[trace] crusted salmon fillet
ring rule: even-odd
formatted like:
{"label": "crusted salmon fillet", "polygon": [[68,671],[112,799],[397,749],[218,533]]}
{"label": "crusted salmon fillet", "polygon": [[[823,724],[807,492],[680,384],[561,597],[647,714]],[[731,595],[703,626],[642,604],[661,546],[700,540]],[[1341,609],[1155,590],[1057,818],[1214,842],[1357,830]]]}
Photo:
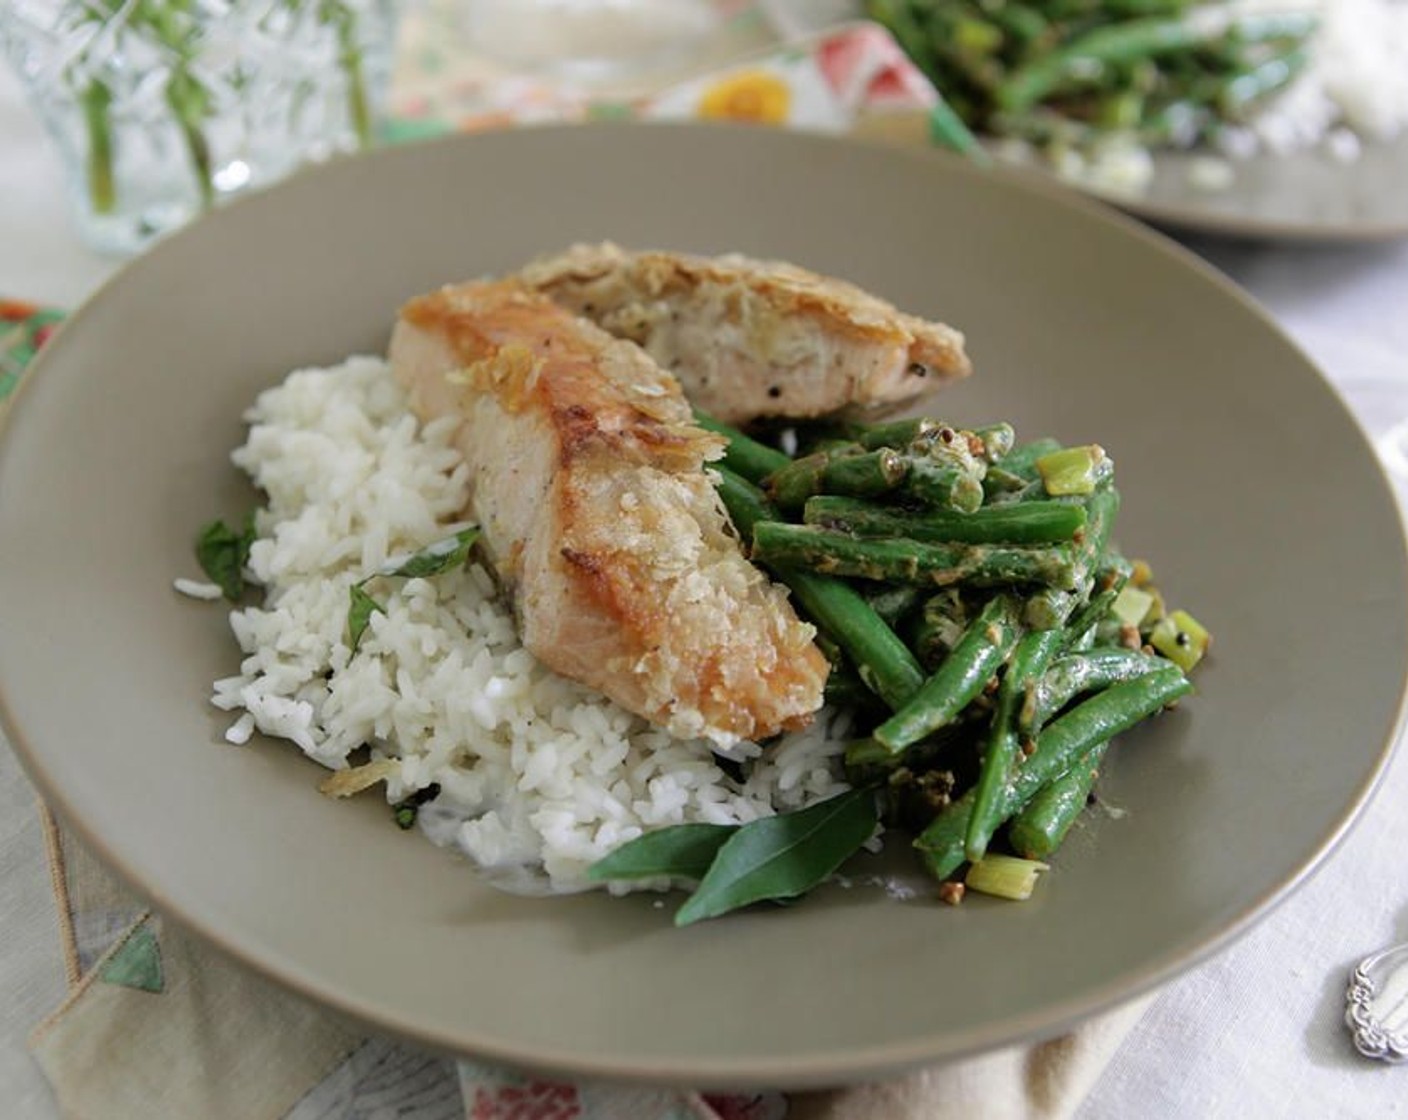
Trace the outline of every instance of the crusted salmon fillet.
{"label": "crusted salmon fillet", "polygon": [[952,328],[902,313],[892,305],[852,285],[786,263],[757,260],[734,254],[711,258],[666,252],[629,252],[609,243],[575,246],[565,253],[530,263],[520,274],[524,282],[619,337],[635,341],[679,380],[688,399],[699,409],[726,422],[743,425],[766,417],[810,418],[832,414],[867,414],[891,410],[971,371],[962,334]]}
{"label": "crusted salmon fillet", "polygon": [[620,705],[683,738],[706,737],[722,745],[806,724],[820,704],[829,665],[813,643],[814,629],[797,618],[784,591],[746,560],[705,468],[723,450],[720,439],[694,426],[679,384],[642,351],[511,280],[450,286],[410,301],[402,310],[390,344],[389,359],[419,418],[462,417],[456,441],[471,470],[471,507],[491,562],[514,604],[524,645],[548,667],[602,691]]}

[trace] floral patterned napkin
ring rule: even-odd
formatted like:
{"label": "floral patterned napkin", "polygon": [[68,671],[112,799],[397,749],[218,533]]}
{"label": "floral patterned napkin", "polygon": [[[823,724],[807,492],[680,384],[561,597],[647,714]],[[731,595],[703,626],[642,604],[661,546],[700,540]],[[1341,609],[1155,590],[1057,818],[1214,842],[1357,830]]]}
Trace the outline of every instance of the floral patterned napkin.
{"label": "floral patterned napkin", "polygon": [[[390,140],[549,122],[613,119],[686,120],[728,120],[839,132],[854,129],[860,117],[926,114],[939,99],[932,85],[911,63],[888,32],[872,22],[848,22],[795,42],[780,43],[766,32],[767,25],[755,5],[718,4],[724,23],[710,51],[677,65],[671,77],[625,86],[587,86],[507,71],[495,61],[467,48],[452,6],[432,5],[405,26],[391,98]],[[710,56],[733,55],[727,63],[704,68],[700,62]]]}
{"label": "floral patterned napkin", "polygon": [[0,410],[4,408],[18,386],[21,374],[38,349],[54,331],[62,318],[62,313],[55,309],[44,308],[25,302],[0,298]]}

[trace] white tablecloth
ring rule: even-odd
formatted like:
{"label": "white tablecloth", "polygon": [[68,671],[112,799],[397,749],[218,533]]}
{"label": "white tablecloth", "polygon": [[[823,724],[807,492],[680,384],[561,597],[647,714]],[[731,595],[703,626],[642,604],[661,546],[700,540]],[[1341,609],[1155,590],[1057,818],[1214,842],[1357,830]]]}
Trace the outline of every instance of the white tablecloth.
{"label": "white tablecloth", "polygon": [[[1402,871],[1408,847],[1408,757],[1399,757],[1359,827],[1314,879],[1236,945],[1167,987],[1105,1073],[1081,1113],[1083,1120],[1242,1117],[1371,1117],[1408,1115],[1408,1072],[1365,1062],[1354,1053],[1340,1019],[1347,971],[1364,955],[1393,941],[1408,941],[1408,879]],[[1336,248],[1246,244],[1196,238],[1187,243],[1251,292],[1324,369],[1376,437],[1408,414],[1408,244]],[[0,914],[4,914],[0,963],[0,1112],[17,1120],[56,1117],[52,1096],[23,1045],[29,1029],[64,998],[64,981],[55,939],[54,917],[32,794],[7,747],[0,745]],[[76,243],[65,208],[57,166],[11,75],[0,69],[0,294],[73,307],[116,268],[116,262],[95,257]]]}

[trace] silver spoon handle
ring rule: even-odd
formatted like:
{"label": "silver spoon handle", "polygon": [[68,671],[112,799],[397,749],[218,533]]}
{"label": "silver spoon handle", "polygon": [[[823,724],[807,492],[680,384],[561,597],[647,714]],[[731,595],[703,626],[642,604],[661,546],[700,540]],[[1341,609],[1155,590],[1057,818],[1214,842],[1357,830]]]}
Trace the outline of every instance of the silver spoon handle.
{"label": "silver spoon handle", "polygon": [[1408,1061],[1408,945],[1401,945],[1381,951],[1363,960],[1352,973],[1346,996],[1345,1020],[1352,1033],[1355,1047],[1365,1056],[1395,1064]]}

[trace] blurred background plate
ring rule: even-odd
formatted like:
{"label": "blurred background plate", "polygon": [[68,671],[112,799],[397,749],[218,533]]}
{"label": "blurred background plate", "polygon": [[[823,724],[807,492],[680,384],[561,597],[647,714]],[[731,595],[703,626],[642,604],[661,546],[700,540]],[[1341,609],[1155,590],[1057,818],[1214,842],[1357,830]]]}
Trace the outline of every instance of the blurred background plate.
{"label": "blurred background plate", "polygon": [[1339,242],[1374,241],[1408,237],[1408,138],[1407,134],[1389,143],[1365,143],[1357,160],[1345,164],[1320,151],[1306,151],[1277,156],[1265,154],[1231,163],[1233,179],[1225,189],[1209,190],[1194,185],[1194,161],[1208,157],[1192,153],[1160,153],[1154,158],[1154,175],[1146,191],[1134,197],[1084,188],[1133,214],[1169,228],[1259,239]]}
{"label": "blurred background plate", "polygon": [[[847,1083],[1057,1030],[1172,976],[1215,950],[1289,892],[1342,836],[1379,777],[1400,718],[1408,641],[1408,576],[1399,517],[1369,445],[1322,376],[1243,294],[1192,256],[1104,208],[1017,176],[986,173],[935,154],[758,129],[690,126],[580,126],[525,130],[407,146],[321,168],[213,214],[138,259],[80,309],[39,358],[0,444],[0,718],[46,801],[155,905],[254,968],[364,1023],[449,1051],[565,1074],[717,1086]],[[206,703],[212,678],[231,673],[239,658],[221,610],[176,596],[171,578],[192,572],[192,534],[213,515],[237,515],[252,498],[228,459],[253,396],[293,367],[381,349],[402,300],[441,283],[505,269],[576,240],[612,238],[629,245],[782,257],[836,274],[965,330],[980,373],[935,406],[963,422],[1009,418],[1024,435],[1101,442],[1118,462],[1125,507],[1116,536],[1127,553],[1152,557],[1165,589],[1218,635],[1192,700],[1122,740],[1106,768],[1104,794],[1123,819],[1092,816],[1027,905],[975,899],[957,909],[883,890],[884,876],[914,874],[903,842],[811,899],[677,931],[651,897],[533,900],[497,893],[457,859],[393,828],[374,799],[338,804],[316,794],[320,770],[284,743],[224,744],[225,718]]]}

